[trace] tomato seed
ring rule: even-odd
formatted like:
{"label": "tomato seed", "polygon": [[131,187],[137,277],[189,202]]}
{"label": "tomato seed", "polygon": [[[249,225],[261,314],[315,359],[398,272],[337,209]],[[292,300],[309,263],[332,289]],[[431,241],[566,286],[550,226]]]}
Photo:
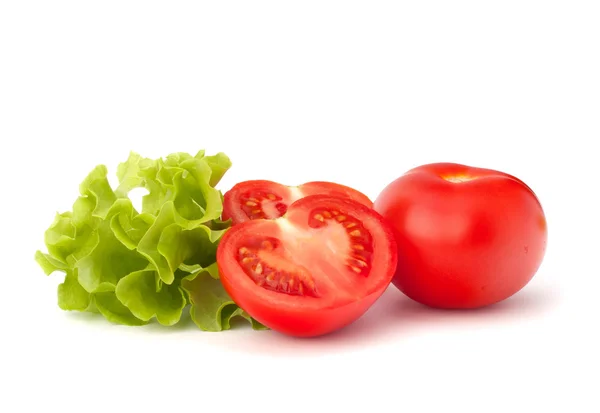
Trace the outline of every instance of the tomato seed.
{"label": "tomato seed", "polygon": [[354,260],[356,264],[360,267],[367,267],[367,263],[361,259],[355,258]]}
{"label": "tomato seed", "polygon": [[308,277],[304,276],[302,280],[303,284],[305,284],[309,289],[313,290],[315,289],[315,285],[314,282],[311,277]]}
{"label": "tomato seed", "polygon": [[271,241],[265,240],[261,243],[261,247],[266,250],[268,251],[272,251],[274,248],[273,244]]}

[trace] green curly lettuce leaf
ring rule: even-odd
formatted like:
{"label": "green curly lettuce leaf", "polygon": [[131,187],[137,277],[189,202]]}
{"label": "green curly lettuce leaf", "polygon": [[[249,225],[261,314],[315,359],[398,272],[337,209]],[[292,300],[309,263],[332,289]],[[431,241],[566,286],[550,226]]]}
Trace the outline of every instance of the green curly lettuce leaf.
{"label": "green curly lettuce leaf", "polygon": [[156,317],[159,323],[168,326],[176,324],[180,319],[183,310],[187,303],[183,292],[177,283],[167,284],[162,284],[160,288],[156,288],[156,280],[157,276],[156,271],[149,269],[130,273],[119,282],[115,292],[118,299],[121,302],[139,319],[147,322]]}
{"label": "green curly lettuce leaf", "polygon": [[99,312],[109,321],[115,323],[133,326],[137,326],[146,324],[145,320],[141,320],[134,316],[129,308],[128,308],[115,296],[114,292],[110,292],[101,292],[94,295],[94,303]]}
{"label": "green curly lettuce leaf", "polygon": [[[217,331],[229,329],[233,318],[247,319],[255,329],[264,328],[233,302],[220,283],[216,263],[216,252],[220,239],[230,226],[231,221],[221,221],[223,194],[215,187],[231,166],[229,158],[222,153],[207,157],[202,149],[194,156],[182,152],[170,154],[166,158],[150,159],[133,152],[117,168],[118,186],[113,190],[107,178],[107,169],[103,164],[94,168],[79,186],[80,195],[73,204],[72,210],[57,214],[43,237],[48,252],[36,251],[35,259],[46,275],[62,271],[66,276],[58,288],[58,305],[62,310],[97,312],[113,323],[139,326],[155,320],[162,325],[171,326],[179,322],[185,309],[189,304],[191,317],[202,330]],[[141,211],[136,210],[128,195],[133,188],[144,188],[148,192],[142,199]]]}
{"label": "green curly lettuce leaf", "polygon": [[74,310],[85,311],[90,306],[91,300],[91,294],[86,291],[79,283],[76,274],[72,271],[68,270],[63,283],[58,286],[58,304],[61,309],[68,310]]}
{"label": "green curly lettuce leaf", "polygon": [[219,331],[231,329],[231,320],[240,317],[251,322],[253,328],[257,330],[267,329],[262,324],[250,317],[247,313],[237,306],[227,293],[219,280],[219,275],[216,262],[207,267],[200,269],[184,278],[182,282],[183,289],[188,293],[190,301],[193,305],[191,313],[191,317],[198,327],[205,331]]}

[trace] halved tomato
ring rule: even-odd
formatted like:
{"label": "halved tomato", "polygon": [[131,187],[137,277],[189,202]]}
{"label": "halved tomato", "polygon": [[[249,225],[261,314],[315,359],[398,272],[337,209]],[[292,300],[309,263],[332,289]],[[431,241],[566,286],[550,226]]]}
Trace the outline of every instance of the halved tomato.
{"label": "halved tomato", "polygon": [[265,180],[249,180],[237,184],[224,194],[223,220],[232,219],[232,225],[255,219],[274,219],[284,215],[290,205],[294,202],[306,196],[319,194],[352,199],[372,209],[373,203],[367,196],[352,188],[336,183],[320,181],[308,182],[298,186],[287,186],[276,182]]}
{"label": "halved tomato", "polygon": [[235,226],[228,230],[220,242],[217,253],[217,261],[223,285],[234,301],[257,320],[274,330],[290,335],[303,337],[323,335],[348,325],[360,317],[381,295],[390,284],[397,265],[397,250],[392,231],[378,213],[356,201],[324,195],[311,195],[292,203],[284,216],[271,220],[251,220]]}

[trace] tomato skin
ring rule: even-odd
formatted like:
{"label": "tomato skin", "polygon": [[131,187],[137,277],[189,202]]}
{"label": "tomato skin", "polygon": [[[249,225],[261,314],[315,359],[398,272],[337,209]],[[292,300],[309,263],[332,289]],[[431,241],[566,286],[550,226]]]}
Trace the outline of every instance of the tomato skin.
{"label": "tomato skin", "polygon": [[298,187],[299,189],[305,196],[322,194],[325,195],[351,199],[371,208],[373,207],[373,203],[366,195],[355,189],[341,184],[324,181],[311,181],[303,184]]}
{"label": "tomato skin", "polygon": [[[274,220],[252,220],[237,225],[228,230],[220,241],[217,253],[217,261],[221,281],[226,291],[237,304],[257,320],[271,329],[287,335],[299,337],[313,337],[327,334],[347,326],[363,315],[383,293],[391,283],[397,261],[397,249],[392,230],[378,213],[355,201],[322,195],[310,195],[292,204],[285,216]],[[348,278],[357,277],[353,283],[354,291],[344,294],[335,290],[320,290],[324,294],[319,298],[312,297],[294,296],[266,290],[259,286],[244,273],[235,255],[240,247],[262,236],[266,236],[283,239],[277,221],[282,220],[298,225],[308,221],[308,212],[323,206],[337,208],[349,217],[360,219],[365,228],[369,231],[374,241],[372,273],[365,277],[361,275],[349,274]],[[301,241],[301,248],[306,248],[306,242],[310,243],[312,238],[306,238]],[[310,262],[317,262],[323,258],[313,255]]]}
{"label": "tomato skin", "polygon": [[398,248],[399,259],[393,284],[411,299],[432,307],[454,309],[478,308],[496,303],[516,294],[531,280],[541,265],[546,250],[547,234],[546,218],[538,198],[527,185],[515,177],[498,171],[451,163],[435,163],[414,168],[388,185],[375,200],[374,207],[393,228]]}
{"label": "tomato skin", "polygon": [[[322,336],[338,330],[347,326],[362,316],[375,302],[382,294],[383,290],[374,293],[359,300],[352,302],[340,307],[332,307],[324,309],[306,309],[302,308],[294,309],[287,308],[283,309],[278,309],[271,307],[257,296],[247,294],[247,292],[236,288],[228,277],[222,281],[226,290],[235,302],[259,322],[273,330],[286,335],[305,338]],[[220,268],[220,272],[228,270]]]}
{"label": "tomato skin", "polygon": [[[265,201],[269,205],[261,219],[274,219],[284,214],[286,209],[294,202],[304,197],[312,195],[326,195],[352,199],[372,209],[373,203],[369,198],[358,190],[341,184],[324,181],[317,181],[307,182],[298,186],[290,186],[267,180],[248,180],[236,184],[224,194],[222,220],[232,220],[232,226],[255,218],[249,217],[247,212],[243,211],[243,204],[249,199],[247,194],[271,194],[278,199],[271,201],[263,197],[259,203],[258,208],[262,207],[261,203]],[[250,198],[254,203],[256,195],[252,195]]]}

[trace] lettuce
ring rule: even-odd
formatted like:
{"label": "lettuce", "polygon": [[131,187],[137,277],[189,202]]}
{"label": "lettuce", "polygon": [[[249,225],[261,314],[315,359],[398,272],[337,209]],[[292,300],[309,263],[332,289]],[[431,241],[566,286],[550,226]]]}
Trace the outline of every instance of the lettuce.
{"label": "lettuce", "polygon": [[[174,153],[165,158],[149,159],[132,152],[126,161],[117,166],[118,187],[112,190],[107,178],[107,169],[103,164],[94,168],[82,182],[79,189],[80,195],[73,204],[71,211],[58,213],[43,236],[47,252],[37,251],[34,258],[47,276],[59,271],[66,275],[58,288],[58,306],[65,311],[85,311],[99,313],[111,322],[128,325],[143,325],[155,320],[166,327],[179,323],[185,309],[189,306],[191,317],[199,328],[206,331],[220,331],[229,329],[233,318],[249,321],[254,329],[265,329],[233,302],[220,283],[216,260],[216,252],[219,241],[230,225],[230,221],[221,221],[223,195],[215,187],[231,166],[229,158],[223,152],[210,157],[200,150],[195,156],[185,153]],[[147,193],[142,200],[141,212],[135,209],[128,195],[133,188],[145,188]]]}

